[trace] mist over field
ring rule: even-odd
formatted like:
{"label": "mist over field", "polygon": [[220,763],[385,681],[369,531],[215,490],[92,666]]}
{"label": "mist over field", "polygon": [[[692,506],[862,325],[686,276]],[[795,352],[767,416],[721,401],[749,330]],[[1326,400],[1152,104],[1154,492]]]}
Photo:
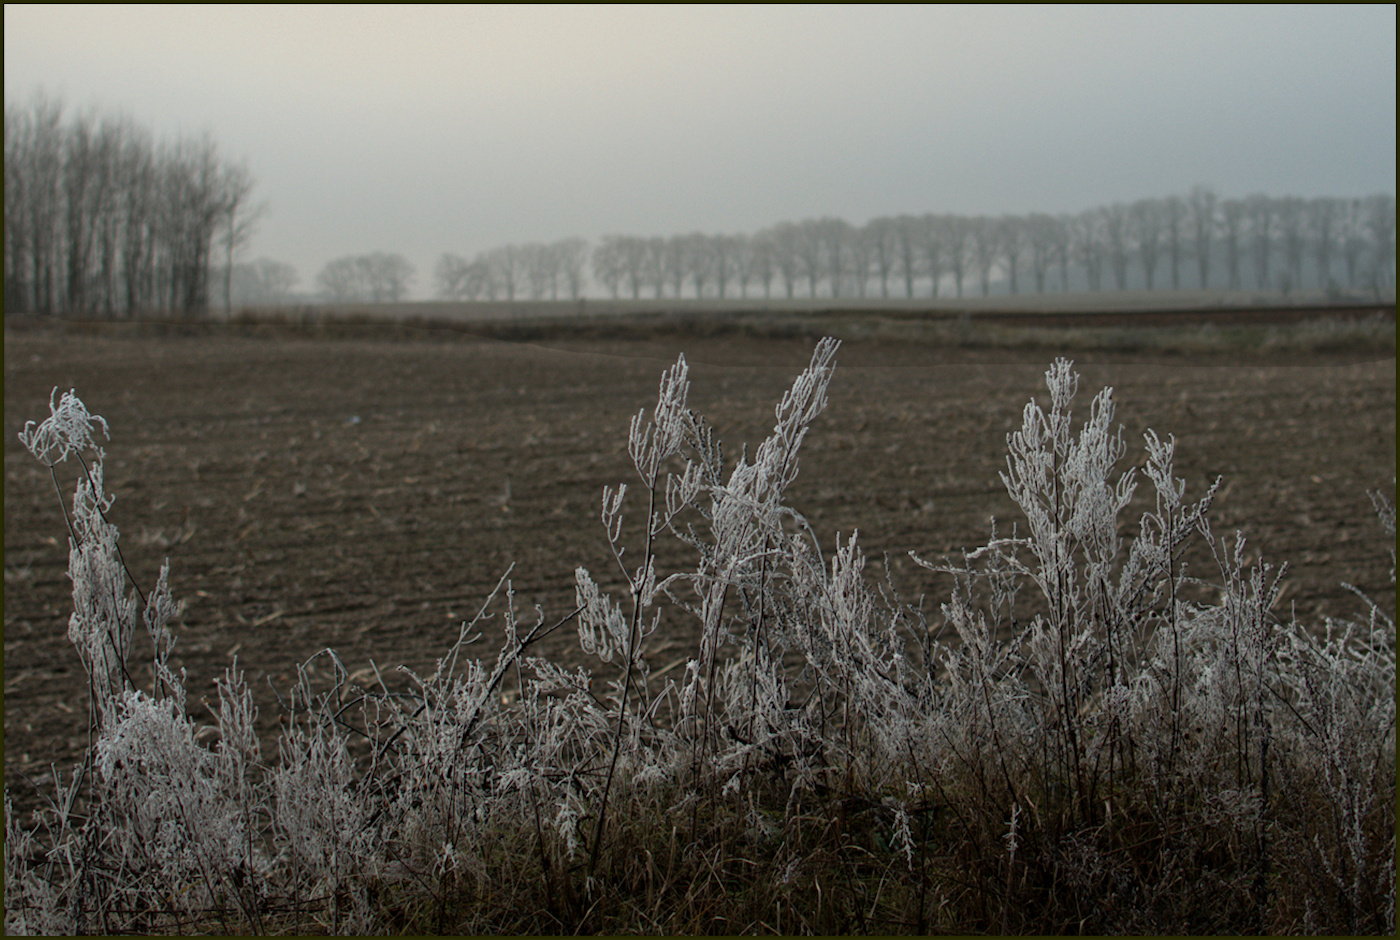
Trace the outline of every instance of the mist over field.
{"label": "mist over field", "polygon": [[[445,255],[467,261],[506,246],[555,246],[579,238],[596,248],[609,237],[753,236],[786,223],[839,219],[857,230],[899,216],[1057,218],[1147,200],[1186,199],[1198,183],[1229,199],[1356,200],[1393,192],[1395,175],[1394,6],[1269,8],[1005,7],[660,8],[140,7],[5,6],[7,149],[11,106],[24,111],[40,93],[95,122],[120,115],[159,142],[213,140],[219,163],[245,168],[254,185],[242,210],[266,206],[234,251],[250,299],[281,289],[298,301],[334,293],[319,277],[334,261],[400,257],[414,274],[396,288],[402,300],[440,296],[437,267]],[[606,276],[588,264],[583,273],[588,296],[607,296]],[[1012,291],[1009,265],[997,264],[991,290]],[[1228,280],[1219,250],[1210,276]],[[1334,279],[1349,287],[1340,255]],[[570,293],[564,278],[544,291]],[[1280,290],[1275,263],[1267,286]]]}

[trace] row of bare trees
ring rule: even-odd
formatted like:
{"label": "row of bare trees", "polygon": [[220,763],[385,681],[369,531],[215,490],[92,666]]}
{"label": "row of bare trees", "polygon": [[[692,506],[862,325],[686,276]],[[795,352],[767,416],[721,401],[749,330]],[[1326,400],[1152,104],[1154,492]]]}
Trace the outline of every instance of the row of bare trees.
{"label": "row of bare trees", "polygon": [[580,238],[570,238],[548,244],[509,245],[479,253],[471,260],[452,254],[443,254],[435,267],[434,276],[437,295],[445,299],[461,300],[576,299],[583,297],[586,283],[586,266],[589,254],[587,242]]}
{"label": "row of bare trees", "polygon": [[[1192,288],[1374,290],[1394,285],[1394,197],[1385,193],[1362,199],[1273,197],[1258,194],[1239,199],[1221,199],[1208,187],[1196,186],[1187,195],[1112,204],[1075,214],[985,217],[932,214],[875,218],[862,227],[832,217],[777,224],[752,235],[607,236],[590,253],[594,280],[612,297],[904,297],[1079,290]],[[445,254],[437,269],[438,294],[447,299],[516,299],[528,283],[530,298],[559,297],[559,283],[568,280],[570,297],[577,297],[586,244],[572,240],[552,246],[511,246],[480,254],[473,263]]]}
{"label": "row of bare trees", "polygon": [[376,252],[368,255],[342,257],[328,263],[318,275],[317,282],[325,299],[333,303],[362,302],[399,302],[407,298],[415,269],[402,255]]}
{"label": "row of bare trees", "polygon": [[230,269],[222,267],[212,272],[216,280],[224,279],[228,285],[228,298],[232,307],[241,308],[287,306],[299,300],[294,291],[300,281],[300,275],[295,266],[264,257],[260,257],[250,262],[234,263]]}
{"label": "row of bare trees", "polygon": [[[249,205],[253,182],[246,168],[223,160],[210,136],[155,142],[150,132],[126,118],[80,112],[65,118],[63,103],[38,94],[27,107],[6,103],[4,122],[4,304],[6,313],[67,313],[115,315],[162,311],[192,314],[207,311],[212,296],[228,303],[233,254],[250,237],[261,208]],[[224,284],[211,285],[211,261],[223,261]]]}

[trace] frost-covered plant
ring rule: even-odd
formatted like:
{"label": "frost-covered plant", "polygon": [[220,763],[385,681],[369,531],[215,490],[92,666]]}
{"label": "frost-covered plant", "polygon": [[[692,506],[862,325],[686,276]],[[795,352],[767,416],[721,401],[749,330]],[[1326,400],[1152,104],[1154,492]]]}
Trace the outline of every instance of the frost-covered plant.
{"label": "frost-covered plant", "polygon": [[[90,749],[53,806],[47,825],[52,839],[42,887],[33,870],[10,869],[19,859],[7,855],[7,876],[30,892],[29,902],[45,897],[52,906],[37,911],[28,903],[7,906],[7,927],[12,911],[20,919],[78,931],[108,924],[113,911],[146,908],[154,919],[219,910],[231,898],[252,921],[257,917],[256,875],[264,866],[257,844],[256,813],[262,801],[253,779],[258,753],[251,696],[234,664],[220,686],[219,743],[213,751],[195,740],[200,729],[186,714],[184,679],[168,666],[174,640],[167,625],[181,610],[168,589],[169,566],[165,563],[149,596],[125,591],[130,574],[119,552],[117,528],[105,517],[114,500],[103,489],[103,452],[92,435],[108,426],[70,391],[51,407],[51,416],[39,425],[29,422],[19,439],[51,472],[71,455],[82,465],[68,522],[70,537],[69,571],[74,607],[67,630],[88,678]],[[145,603],[141,621],[152,643],[153,688],[139,688],[130,669],[131,646],[138,627],[138,597]],[[78,807],[86,783],[86,811]]]}
{"label": "frost-covered plant", "polygon": [[[1145,470],[1156,497],[1127,541],[1119,517],[1134,496],[1133,472],[1113,473],[1126,448],[1113,431],[1111,388],[1101,391],[1077,432],[1069,409],[1078,384],[1068,362],[1060,359],[1046,374],[1051,406],[1027,405],[1020,430],[1010,435],[1006,488],[1025,516],[1026,536],[994,539],[956,564],[919,563],[954,577],[952,597],[942,608],[950,639],[935,645],[930,717],[909,740],[919,763],[954,804],[959,785],[978,795],[982,837],[990,842],[1011,809],[1028,807],[1026,836],[1045,838],[1042,862],[1072,883],[1134,880],[1144,900],[1154,889],[1141,871],[1167,872],[1177,863],[1173,845],[1220,843],[1235,855],[1243,923],[1263,927],[1281,808],[1305,792],[1324,797],[1331,825],[1308,845],[1319,878],[1348,911],[1393,911],[1393,876],[1385,889],[1385,846],[1376,843],[1377,813],[1393,812],[1394,623],[1369,601],[1370,623],[1329,627],[1326,636],[1272,614],[1285,570],[1247,560],[1243,537],[1216,542],[1207,515],[1218,481],[1193,505],[1172,470],[1174,443],[1147,431]],[[1132,870],[1112,867],[1101,848],[1092,848],[1096,874],[1074,869],[1081,862],[1050,847],[1067,837],[1084,848],[1082,832],[1138,831],[1147,824],[1159,835],[1162,854]],[[1216,578],[1187,577],[1180,555],[1193,537],[1207,544],[1215,559]],[[1028,588],[1035,613],[1026,624],[1015,613]]]}
{"label": "frost-covered plant", "polygon": [[[1367,599],[1367,617],[1314,629],[1272,614],[1284,571],[1248,560],[1243,539],[1216,540],[1207,516],[1218,483],[1192,502],[1174,473],[1175,440],[1146,432],[1143,473],[1155,492],[1131,528],[1122,522],[1138,484],[1105,388],[1077,426],[1071,411],[1079,380],[1065,359],[1047,371],[1048,408],[1031,401],[1012,436],[1003,481],[1025,520],[953,563],[918,562],[952,579],[939,630],[870,587],[855,532],[825,550],[788,497],[806,435],[824,408],[838,344],[826,339],[777,406],[772,434],[729,466],[706,420],[689,409],[685,357],[664,373],[655,408],[632,419],[628,448],[640,485],[604,489],[601,519],[626,595],[613,598],[585,568],[575,571],[576,608],[559,619],[520,623],[507,574],[429,675],[407,673],[408,689],[360,688],[330,649],[330,687],[318,690],[310,662],[298,668],[273,766],[264,766],[250,693],[235,663],[220,680],[217,728],[199,728],[186,711],[185,675],[170,664],[176,604],[164,565],[150,596],[128,592],[94,434],[107,428],[70,392],[20,438],[51,469],[71,455],[83,462],[69,523],[74,606],[69,633],[90,680],[92,748],[33,827],[21,826],[6,800],[6,929],[15,932],[277,930],[286,911],[331,932],[378,933],[430,909],[435,929],[508,929],[542,904],[553,928],[585,929],[608,899],[688,885],[676,911],[692,904],[696,884],[786,896],[804,926],[803,884],[859,894],[864,879],[882,886],[852,909],[876,911],[889,884],[914,885],[898,924],[928,926],[927,896],[985,929],[1220,930],[1310,927],[1394,931],[1394,618]],[[700,638],[681,675],[661,683],[651,674],[647,645],[667,617],[694,617]],[[535,642],[575,620],[581,649],[605,665],[600,677],[525,654]],[[494,664],[464,657],[504,587],[503,644]],[[153,685],[139,688],[129,664],[139,625],[152,641]],[[662,572],[656,542],[670,535],[691,548],[694,564]],[[1278,877],[1309,884],[1307,910],[1289,914]],[[1209,549],[1215,570],[1188,574],[1182,555],[1193,541]],[[624,545],[625,513],[641,501],[639,555]],[[1376,508],[1394,543],[1393,508],[1377,495]],[[655,919],[646,928],[694,929],[694,921]],[[512,911],[510,922],[455,911]],[[500,684],[513,671],[519,692],[503,697]]]}
{"label": "frost-covered plant", "polygon": [[104,439],[109,436],[109,428],[104,418],[90,415],[85,406],[72,389],[61,396],[55,405],[54,397],[59,393],[56,387],[50,397],[51,416],[38,424],[30,420],[18,437],[28,450],[41,462],[51,469],[72,455],[81,460],[84,452],[93,451],[100,461],[102,452],[93,435],[99,428]]}
{"label": "frost-covered plant", "polygon": [[250,773],[257,760],[258,743],[251,724],[250,705],[241,673],[232,665],[220,685],[222,738],[213,750],[195,741],[199,729],[184,712],[183,697],[168,696],[158,700],[143,691],[126,691],[114,710],[115,719],[98,740],[95,751],[100,788],[98,805],[108,841],[107,850],[123,862],[122,878],[112,886],[114,894],[137,903],[143,897],[159,897],[191,917],[222,908],[225,898],[234,901],[255,925],[264,899],[260,894],[266,864],[257,837],[259,796]]}
{"label": "frost-covered plant", "polygon": [[[702,417],[684,408],[688,385],[684,357],[667,373],[650,423],[643,412],[633,420],[629,448],[647,494],[643,556],[634,570],[624,565],[620,534],[625,487],[604,492],[603,522],[632,596],[630,616],[603,594],[586,571],[579,571],[580,638],[585,650],[607,657],[620,650],[627,659],[626,682],[642,674],[643,717],[653,701],[647,694],[640,646],[660,621],[643,617],[662,593],[698,621],[700,644],[674,691],[676,743],[690,752],[692,782],[713,781],[732,791],[746,773],[792,764],[802,781],[836,757],[833,746],[850,750],[855,729],[870,717],[904,710],[891,699],[903,696],[901,648],[887,622],[881,622],[862,572],[864,561],[853,536],[827,560],[803,516],[785,501],[785,493],[799,473],[799,450],[811,426],[824,409],[838,343],[825,339],[776,407],[773,433],[726,472],[721,446]],[[695,569],[658,576],[652,540],[667,531],[695,550]],[[823,730],[841,727],[847,738]]]}
{"label": "frost-covered plant", "polygon": [[[954,575],[953,594],[942,612],[958,643],[938,650],[949,685],[938,695],[940,739],[980,765],[989,754],[998,766],[985,765],[978,775],[992,773],[1008,783],[1012,802],[1024,796],[1013,780],[1024,780],[1045,809],[1093,820],[1100,806],[1099,789],[1135,759],[1125,719],[1143,693],[1145,648],[1160,626],[1172,634],[1181,618],[1179,552],[1193,530],[1202,530],[1215,486],[1195,505],[1183,503],[1184,483],[1172,477],[1173,444],[1148,431],[1146,473],[1156,490],[1155,509],[1141,517],[1138,537],[1125,547],[1118,518],[1135,493],[1134,470],[1114,475],[1125,449],[1120,431],[1114,432],[1112,390],[1105,388],[1093,399],[1088,418],[1076,432],[1071,409],[1079,378],[1062,358],[1046,373],[1050,409],[1031,401],[1024,409],[1021,429],[1008,436],[1009,457],[1001,479],[1025,518],[1026,536],[993,539],[984,547],[966,555],[963,566],[937,565],[914,556],[926,568]],[[1018,592],[1031,588],[1039,610],[1026,625],[1016,623]],[[1179,700],[1184,666],[1179,645],[1172,651],[1170,690]],[[986,607],[977,607],[979,592],[987,594]]]}
{"label": "frost-covered plant", "polygon": [[[1394,618],[1353,586],[1368,610],[1365,621],[1328,619],[1321,636],[1297,623],[1284,639],[1282,655],[1288,664],[1279,677],[1281,696],[1290,705],[1282,717],[1288,724],[1279,800],[1308,822],[1306,844],[1289,846],[1310,860],[1310,873],[1319,892],[1336,897],[1344,927],[1350,932],[1395,932],[1395,817],[1396,631]],[[1371,497],[1394,559],[1395,530],[1393,505],[1378,492]]]}
{"label": "frost-covered plant", "polygon": [[5,797],[4,885],[5,931],[6,935],[30,935],[57,936],[71,933],[74,921],[64,906],[63,888],[41,874],[46,853],[34,829],[22,825],[14,809],[7,787]]}

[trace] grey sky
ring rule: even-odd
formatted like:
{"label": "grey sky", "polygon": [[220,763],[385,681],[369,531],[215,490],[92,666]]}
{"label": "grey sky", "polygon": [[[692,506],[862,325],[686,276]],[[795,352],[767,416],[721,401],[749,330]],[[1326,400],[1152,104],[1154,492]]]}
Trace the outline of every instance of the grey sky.
{"label": "grey sky", "polygon": [[901,212],[1013,213],[1073,211],[1113,201],[1180,193],[1203,181],[1225,195],[1360,195],[1396,189],[1396,18],[1394,5],[1359,7],[601,7],[75,7],[8,5],[4,9],[4,74],[6,103],[23,103],[40,87],[74,107],[126,113],[161,137],[209,131],[227,157],[246,161],[271,209],[246,253],[296,264],[307,289],[326,260],[376,250],[403,252],[418,267],[415,295],[427,296],[437,256],[576,235],[751,232],[777,221],[836,214],[854,223]]}

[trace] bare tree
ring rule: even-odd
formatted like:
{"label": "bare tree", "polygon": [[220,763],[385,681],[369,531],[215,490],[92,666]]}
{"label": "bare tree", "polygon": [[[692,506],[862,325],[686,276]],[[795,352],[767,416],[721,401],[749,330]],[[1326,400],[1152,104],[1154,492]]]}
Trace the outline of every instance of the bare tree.
{"label": "bare tree", "polygon": [[1211,257],[1211,242],[1216,230],[1216,194],[1206,186],[1198,184],[1193,186],[1187,198],[1187,205],[1193,238],[1193,255],[1196,259],[1198,271],[1198,286],[1204,290],[1208,287],[1209,273]]}
{"label": "bare tree", "polygon": [[566,286],[571,300],[576,301],[582,299],[584,284],[584,271],[589,255],[588,244],[583,238],[573,237],[556,242],[552,245],[556,261],[556,267]]}
{"label": "bare tree", "polygon": [[1305,225],[1312,244],[1317,274],[1317,286],[1324,290],[1333,288],[1335,284],[1331,275],[1332,261],[1338,247],[1337,242],[1345,205],[1342,200],[1328,197],[1319,197],[1305,202]]}
{"label": "bare tree", "polygon": [[126,133],[126,123],[120,119],[106,118],[101,125],[96,149],[100,178],[93,205],[94,223],[98,244],[93,286],[93,306],[110,318],[115,317],[120,297],[120,269],[118,261],[121,239],[120,194],[120,170],[121,154]]}
{"label": "bare tree", "polygon": [[[823,217],[814,224],[814,240],[818,258],[815,268],[818,278],[826,278],[832,297],[840,297],[844,293],[843,284],[851,272],[850,225],[842,219],[835,217]],[[812,295],[815,296],[815,285],[813,285]]]}
{"label": "bare tree", "polygon": [[718,297],[722,299],[726,296],[728,284],[740,276],[743,270],[742,247],[741,237],[718,234],[708,239],[711,268],[716,287]]}
{"label": "bare tree", "polygon": [[782,222],[765,231],[764,237],[772,256],[774,267],[782,279],[786,296],[791,300],[794,296],[799,275],[798,244],[799,238],[797,226],[789,222]]}
{"label": "bare tree", "polygon": [[1163,231],[1164,216],[1162,202],[1152,199],[1143,199],[1132,204],[1129,211],[1129,226],[1131,243],[1138,253],[1143,268],[1146,289],[1153,290],[1155,269],[1161,254],[1161,242]]}
{"label": "bare tree", "polygon": [[884,299],[889,297],[889,280],[896,267],[897,251],[896,224],[893,219],[883,217],[870,220],[864,228],[863,236],[866,240],[870,250],[875,273],[880,282],[881,295]]}
{"label": "bare tree", "polygon": [[673,287],[675,298],[681,298],[685,281],[689,276],[689,253],[687,236],[673,235],[666,239],[666,248],[664,256],[664,268],[666,275]]}
{"label": "bare tree", "polygon": [[61,209],[60,177],[63,130],[59,122],[62,108],[61,102],[51,105],[41,102],[35,106],[34,139],[31,167],[34,183],[31,192],[34,198],[32,214],[33,226],[31,255],[35,266],[33,281],[36,291],[37,309],[43,313],[54,313],[61,303],[58,291],[58,268],[59,264],[58,225]]}
{"label": "bare tree", "polygon": [[225,172],[219,161],[215,142],[206,134],[197,140],[181,141],[169,153],[167,169],[166,235],[171,261],[168,267],[169,306],[189,315],[208,310],[210,258],[213,239],[226,213]]}
{"label": "bare tree", "polygon": [[930,279],[930,298],[938,297],[946,260],[950,251],[947,224],[947,220],[932,214],[927,214],[910,221],[916,249],[915,274],[926,274]]}
{"label": "bare tree", "polygon": [[560,297],[560,288],[565,278],[562,242],[535,243],[521,247],[525,257],[526,277],[530,286],[532,299],[544,299],[547,295],[548,299],[557,301]]}
{"label": "bare tree", "polygon": [[997,229],[1001,259],[1005,264],[1010,294],[1019,294],[1018,270],[1020,261],[1025,249],[1026,237],[1025,227],[1022,218],[1011,215],[1004,215],[998,220]]}
{"label": "bare tree", "polygon": [[34,269],[32,232],[35,222],[32,216],[36,200],[33,193],[35,183],[34,166],[35,119],[32,110],[6,103],[4,122],[4,236],[4,305],[6,313],[27,313],[35,310]]}
{"label": "bare tree", "polygon": [[548,259],[549,277],[549,287],[550,299],[556,301],[560,299],[560,289],[563,278],[562,261],[559,242],[553,242],[546,245],[544,249]]}
{"label": "bare tree", "polygon": [[1036,212],[1025,220],[1025,239],[1030,252],[1030,260],[1036,293],[1045,293],[1046,275],[1051,263],[1056,244],[1056,234],[1057,222],[1051,215]]}
{"label": "bare tree", "polygon": [[436,296],[445,300],[462,300],[469,299],[467,295],[470,267],[470,263],[464,258],[445,252],[439,259],[434,268],[434,288]]}
{"label": "bare tree", "polygon": [[1052,257],[1059,269],[1060,292],[1065,292],[1069,291],[1069,266],[1071,259],[1072,233],[1073,218],[1065,214],[1053,218],[1052,241]]}
{"label": "bare tree", "polygon": [[529,292],[530,299],[538,301],[545,298],[555,280],[551,253],[546,245],[539,243],[529,243],[521,246],[519,250],[525,283]]}
{"label": "bare tree", "polygon": [[689,271],[696,298],[701,299],[712,286],[717,297],[719,293],[719,269],[717,252],[716,237],[699,232],[694,232],[688,238],[688,251]]}
{"label": "bare tree", "polygon": [[1381,288],[1394,286],[1395,240],[1395,198],[1388,194],[1376,194],[1366,199],[1366,229],[1371,244],[1372,256],[1370,279],[1372,288],[1378,295]]}
{"label": "bare tree", "polygon": [[94,192],[100,176],[95,151],[95,117],[88,112],[74,117],[63,136],[61,158],[61,178],[64,225],[66,240],[66,294],[63,305],[70,311],[79,312],[88,310],[87,286],[95,249],[95,231]]}
{"label": "bare tree", "polygon": [[1180,290],[1180,269],[1183,258],[1187,205],[1179,196],[1171,195],[1157,203],[1166,240],[1166,252],[1170,269],[1172,290]]}
{"label": "bare tree", "polygon": [[413,267],[402,255],[377,252],[368,255],[343,257],[328,263],[318,275],[317,282],[332,303],[398,302],[405,298],[414,272]]}
{"label": "bare tree", "polygon": [[1305,219],[1305,202],[1299,197],[1285,197],[1275,201],[1275,212],[1285,268],[1283,286],[1285,291],[1302,286],[1302,267],[1306,246]]}
{"label": "bare tree", "polygon": [[682,238],[685,271],[691,281],[696,299],[703,298],[706,286],[716,277],[714,252],[711,239],[702,233],[695,232]]}
{"label": "bare tree", "polygon": [[654,299],[662,298],[667,279],[666,256],[666,239],[660,235],[645,239],[645,248],[642,272],[644,283],[651,287]]}
{"label": "bare tree", "polygon": [[1087,283],[1090,289],[1097,291],[1103,289],[1103,268],[1106,255],[1106,232],[1107,216],[1101,209],[1091,209],[1083,212],[1075,217],[1072,231],[1073,235],[1073,248],[1076,259],[1084,269]]}
{"label": "bare tree", "polygon": [[488,252],[478,252],[468,265],[463,286],[463,299],[476,300],[483,298],[495,300],[501,288],[497,282]]}
{"label": "bare tree", "polygon": [[1021,255],[1025,254],[1026,242],[1026,232],[1020,216],[1003,216],[997,222],[997,235],[1001,250],[1001,260],[1007,267],[1007,286],[1013,295],[1021,292],[1021,281],[1018,276],[1021,271]]}
{"label": "bare tree", "polygon": [[378,252],[370,255],[371,282],[373,286],[373,299],[377,302],[398,302],[406,299],[415,271],[414,267],[401,254]]}
{"label": "bare tree", "polygon": [[1245,201],[1249,232],[1249,247],[1255,275],[1256,289],[1263,290],[1268,288],[1268,277],[1273,249],[1273,229],[1275,218],[1274,201],[1264,194],[1254,194],[1246,197]]}
{"label": "bare tree", "polygon": [[27,299],[27,268],[25,247],[27,195],[23,187],[25,176],[21,168],[27,146],[28,120],[19,108],[8,103],[5,105],[3,130],[4,150],[4,308],[7,312],[24,313]]}
{"label": "bare tree", "polygon": [[772,282],[777,275],[776,254],[770,232],[763,231],[749,239],[749,249],[747,254],[750,277],[762,285],[765,299],[771,298]]}
{"label": "bare tree", "polygon": [[640,298],[642,287],[645,282],[645,273],[648,251],[647,241],[639,237],[623,237],[620,241],[620,249],[624,275],[633,300]]}
{"label": "bare tree", "polygon": [[[63,141],[62,115],[63,103],[39,95],[13,129],[18,137],[13,170],[20,183],[15,188],[22,194],[23,206],[16,209],[23,215],[20,252],[28,269],[21,272],[19,280],[26,294],[18,310],[51,314],[59,307],[59,222],[61,215],[61,160]],[[6,169],[11,167],[11,146],[7,140]],[[10,195],[7,191],[6,212],[11,210]]]}
{"label": "bare tree", "polygon": [[515,301],[517,290],[523,277],[523,258],[520,249],[514,245],[505,245],[489,252],[484,259],[488,267],[491,296],[494,300],[498,291],[503,292],[505,301]]}
{"label": "bare tree", "polygon": [[606,236],[592,254],[592,267],[595,278],[608,289],[612,298],[617,300],[624,274],[625,266],[622,247],[623,236]]}
{"label": "bare tree", "polygon": [[807,279],[810,297],[815,298],[817,294],[817,286],[824,272],[824,254],[819,221],[809,219],[797,224],[795,231],[795,253],[799,274]]}
{"label": "bare tree", "polygon": [[1360,199],[1345,200],[1339,225],[1340,229],[1340,251],[1347,274],[1347,284],[1349,289],[1355,289],[1358,285],[1358,275],[1366,244],[1364,217],[1364,202]]}
{"label": "bare tree", "polygon": [[268,204],[264,202],[250,207],[248,203],[254,184],[246,166],[240,165],[227,168],[222,184],[223,211],[224,215],[222,238],[225,250],[225,273],[224,296],[226,314],[232,311],[232,277],[235,253],[250,241],[259,223],[268,210]]}
{"label": "bare tree", "polygon": [[970,230],[972,259],[980,275],[981,293],[983,297],[989,296],[991,270],[995,265],[1001,253],[1001,242],[999,226],[996,220],[986,217],[977,217],[971,220]]}
{"label": "bare tree", "polygon": [[869,235],[868,227],[856,227],[848,225],[846,229],[847,235],[849,270],[857,296],[862,298],[866,297],[871,275],[875,267],[875,259],[876,247]]}
{"label": "bare tree", "polygon": [[263,307],[283,305],[290,301],[292,291],[299,280],[299,274],[294,266],[259,257],[253,262],[234,265],[230,280],[232,305],[238,307]]}
{"label": "bare tree", "polygon": [[941,217],[940,231],[943,237],[945,247],[944,256],[947,260],[948,267],[954,277],[956,294],[960,300],[964,294],[963,286],[967,263],[971,260],[970,245],[975,226],[973,220],[954,215],[946,215]]}
{"label": "bare tree", "polygon": [[119,188],[122,194],[119,211],[123,218],[122,250],[119,264],[123,278],[126,310],[130,315],[140,308],[154,306],[156,247],[156,205],[159,194],[158,172],[148,134],[136,131],[124,141],[119,160]]}
{"label": "bare tree", "polygon": [[1114,203],[1097,211],[1101,214],[1103,242],[1106,248],[1107,258],[1114,277],[1116,288],[1120,291],[1126,290],[1130,248],[1129,244],[1129,211],[1127,206],[1121,203]]}
{"label": "bare tree", "polygon": [[906,298],[914,298],[914,284],[920,275],[923,255],[921,245],[926,232],[927,224],[923,218],[907,215],[896,217],[894,230],[896,242],[896,269],[906,285]]}
{"label": "bare tree", "polygon": [[317,283],[328,300],[333,303],[356,302],[366,300],[368,295],[368,287],[363,281],[363,272],[354,257],[343,257],[327,263],[317,276]]}
{"label": "bare tree", "polygon": [[740,233],[730,236],[726,236],[729,240],[733,261],[733,278],[738,281],[742,298],[747,298],[749,282],[754,279],[753,250],[752,241],[748,235]]}
{"label": "bare tree", "polygon": [[293,265],[278,262],[265,258],[260,258],[251,263],[262,289],[264,301],[269,304],[285,303],[290,299],[292,291],[300,280],[300,275]]}
{"label": "bare tree", "polygon": [[1228,286],[1229,290],[1240,290],[1242,285],[1240,271],[1243,248],[1242,244],[1250,206],[1242,199],[1229,199],[1222,202],[1220,215],[1222,240],[1225,249]]}

